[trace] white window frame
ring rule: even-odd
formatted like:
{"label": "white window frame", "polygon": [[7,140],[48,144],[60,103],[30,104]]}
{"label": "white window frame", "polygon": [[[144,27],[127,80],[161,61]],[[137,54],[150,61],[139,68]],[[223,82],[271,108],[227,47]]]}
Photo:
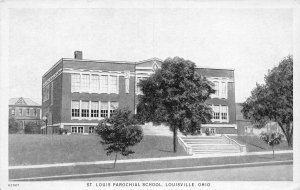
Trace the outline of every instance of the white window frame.
{"label": "white window frame", "polygon": [[99,93],[100,91],[100,76],[97,74],[91,74],[90,78],[91,84],[90,82],[90,87],[91,89],[90,88],[91,93]]}
{"label": "white window frame", "polygon": [[95,129],[95,127],[93,126],[89,126],[88,128],[89,132],[88,130],[89,134],[90,134],[94,133]]}
{"label": "white window frame", "polygon": [[[80,118],[81,117],[80,112],[81,112],[80,109],[81,111],[80,101],[74,100],[72,100],[71,103],[71,118]],[[77,102],[78,102],[78,106],[79,106],[78,110],[79,110],[78,114],[80,115],[76,116],[73,116],[73,101],[74,103]],[[74,114],[75,112],[74,110]],[[75,110],[75,107],[74,109]],[[77,108],[76,109],[77,111]]]}
{"label": "white window frame", "polygon": [[[100,113],[99,109],[100,111],[99,106],[99,102],[97,101],[91,101],[90,106],[91,107],[90,112],[90,116],[93,120],[95,118],[99,118],[99,113],[100,115],[99,111]],[[94,109],[92,105],[97,105],[97,109]]]}
{"label": "white window frame", "polygon": [[[80,92],[81,90],[81,74],[79,73],[72,73],[71,76],[71,92]],[[77,77],[79,78],[76,78]]]}
{"label": "white window frame", "polygon": [[[100,93],[109,93],[108,86],[109,88],[109,75],[107,74],[104,75],[103,73],[101,76],[100,74]],[[106,89],[105,87],[106,85]]]}
{"label": "white window frame", "polygon": [[211,94],[211,98],[215,98],[226,99],[228,98],[228,81],[223,79],[209,79],[213,84],[213,89],[214,89],[217,91],[213,94]]}
{"label": "white window frame", "polygon": [[[100,118],[110,117],[109,116],[109,102],[101,102],[100,113]],[[105,111],[107,112],[102,114],[102,108],[105,104],[107,105],[107,109],[103,109],[103,111]],[[107,116],[102,116],[103,114]]]}
{"label": "white window frame", "polygon": [[50,83],[44,87],[43,88],[43,102],[48,101],[49,100],[49,96],[50,86],[49,87]]}
{"label": "white window frame", "polygon": [[[224,123],[222,122],[228,123],[229,121],[229,110],[227,105],[212,105],[211,107],[213,111],[212,123],[213,122],[217,122]],[[215,110],[217,110],[213,108],[216,108],[220,111],[216,113],[219,113],[219,118],[217,119],[214,118]],[[222,113],[226,113],[227,117],[226,119],[222,119]],[[222,112],[223,108],[225,108],[226,112]]]}
{"label": "white window frame", "polygon": [[[81,101],[81,116],[80,114],[81,118],[85,118],[85,119],[90,117],[90,102],[88,101]],[[87,102],[87,109],[84,109],[84,104],[86,104]],[[86,112],[85,113],[82,111],[86,110]],[[85,114],[85,116],[82,115]]]}
{"label": "white window frame", "polygon": [[15,115],[15,109],[11,109],[11,115]]}
{"label": "white window frame", "polygon": [[[111,116],[114,111],[115,110],[119,108],[119,102],[113,101],[111,103],[110,101],[109,109],[109,113]],[[113,108],[113,106],[111,105],[115,104],[115,108]]]}
{"label": "white window frame", "polygon": [[81,90],[79,91],[89,93],[90,91],[90,74],[81,74]]}
{"label": "white window frame", "polygon": [[[118,94],[118,85],[119,87],[118,82],[119,77],[116,75],[111,75],[107,78],[109,78],[108,89],[109,89],[109,93],[113,93]],[[116,80],[114,84],[113,83],[113,79],[114,79]]]}

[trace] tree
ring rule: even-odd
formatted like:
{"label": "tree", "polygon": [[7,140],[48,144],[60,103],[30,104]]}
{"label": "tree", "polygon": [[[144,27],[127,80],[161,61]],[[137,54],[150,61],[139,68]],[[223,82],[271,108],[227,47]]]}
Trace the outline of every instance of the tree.
{"label": "tree", "polygon": [[18,133],[21,129],[20,125],[19,124],[16,120],[15,117],[9,117],[9,132],[10,134],[14,133]]}
{"label": "tree", "polygon": [[165,123],[169,126],[171,131],[173,131],[173,151],[177,152],[177,131],[179,130],[185,134],[192,133],[200,129],[202,123],[209,123],[212,117],[212,109],[204,102],[209,98],[210,94],[215,92],[212,87],[214,85],[204,77],[197,73],[195,63],[178,57],[166,59],[162,64],[161,69],[156,70],[156,72],[147,79],[140,81],[139,86],[143,94],[139,96],[138,113],[137,119],[143,122],[150,122]]}
{"label": "tree", "polygon": [[117,159],[117,155],[120,154],[124,156],[135,153],[128,147],[133,146],[141,141],[143,137],[143,132],[140,126],[137,126],[135,120],[132,115],[130,110],[126,109],[117,109],[111,116],[110,118],[106,118],[99,123],[96,129],[96,133],[103,139],[99,142],[104,146],[108,156],[115,152],[114,169]]}
{"label": "tree", "polygon": [[277,122],[284,134],[287,140],[288,146],[292,146],[293,138],[293,56],[287,56],[280,62],[278,66],[269,71],[267,75],[265,75],[265,84],[256,84],[256,88],[252,90],[251,95],[242,105],[242,112],[245,118],[251,119],[253,123],[257,123],[261,127],[265,126],[265,124],[271,121]]}
{"label": "tree", "polygon": [[282,141],[282,134],[274,132],[270,133],[268,133],[262,132],[260,136],[261,139],[266,143],[272,147],[273,153],[273,159],[274,157],[274,147],[275,145],[279,145]]}

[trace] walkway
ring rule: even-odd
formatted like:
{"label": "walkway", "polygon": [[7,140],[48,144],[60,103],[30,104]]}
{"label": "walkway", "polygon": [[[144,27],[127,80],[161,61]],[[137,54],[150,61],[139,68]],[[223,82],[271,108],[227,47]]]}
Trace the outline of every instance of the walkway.
{"label": "walkway", "polygon": [[[264,151],[262,152],[257,152],[237,153],[233,153],[223,154],[225,153],[219,154],[203,154],[199,155],[183,156],[171,157],[151,158],[130,159],[126,160],[118,160],[118,163],[136,163],[143,162],[160,161],[177,160],[190,159],[201,158],[220,157],[237,156],[241,156],[260,155],[273,154],[273,152],[271,151]],[[36,165],[13,166],[9,166],[10,171],[11,170],[20,169],[35,169],[42,168],[61,167],[74,166],[95,165],[110,164],[114,161],[113,160],[109,160],[107,161],[103,161],[85,162],[65,163],[48,164]],[[275,154],[278,154],[293,153],[293,150],[284,150],[280,151],[276,151]]]}

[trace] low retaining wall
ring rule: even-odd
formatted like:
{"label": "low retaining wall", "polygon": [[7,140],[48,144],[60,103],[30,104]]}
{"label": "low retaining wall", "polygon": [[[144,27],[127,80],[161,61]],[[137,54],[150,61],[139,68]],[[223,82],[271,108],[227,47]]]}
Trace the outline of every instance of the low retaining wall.
{"label": "low retaining wall", "polygon": [[226,135],[222,135],[223,138],[230,144],[232,144],[239,148],[241,153],[246,153],[247,152],[246,147],[246,145],[239,144],[238,142],[233,139],[232,139]]}
{"label": "low retaining wall", "polygon": [[192,155],[193,154],[192,149],[189,145],[186,144],[180,136],[177,136],[179,144],[183,147],[187,154]]}

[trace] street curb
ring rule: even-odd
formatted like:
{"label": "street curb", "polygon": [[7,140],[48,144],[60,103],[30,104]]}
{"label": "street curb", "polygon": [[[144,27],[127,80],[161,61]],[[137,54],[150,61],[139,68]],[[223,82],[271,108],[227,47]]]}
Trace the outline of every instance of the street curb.
{"label": "street curb", "polygon": [[199,166],[186,167],[166,168],[161,169],[145,170],[124,171],[114,172],[97,173],[83,174],[65,175],[53,176],[26,178],[10,179],[10,181],[49,181],[54,180],[75,179],[81,178],[100,177],[125,176],[131,175],[135,175],[161,173],[168,173],[177,172],[192,171],[211,170],[218,169],[235,168],[250,167],[265,166],[282,165],[286,165],[293,164],[293,160],[287,160],[283,161],[261,162],[248,163],[234,164],[219,165]]}

